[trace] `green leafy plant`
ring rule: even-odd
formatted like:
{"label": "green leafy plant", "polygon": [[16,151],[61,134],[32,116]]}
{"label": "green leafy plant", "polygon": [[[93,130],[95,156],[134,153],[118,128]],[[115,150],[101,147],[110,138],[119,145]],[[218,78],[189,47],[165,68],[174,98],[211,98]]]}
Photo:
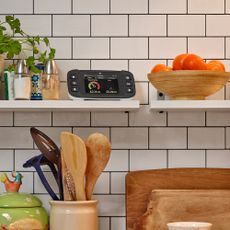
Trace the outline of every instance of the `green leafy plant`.
{"label": "green leafy plant", "polygon": [[[6,16],[4,21],[0,21],[0,54],[6,55],[7,59],[11,59],[19,57],[23,53],[27,51],[31,51],[32,55],[25,57],[28,66],[31,72],[36,73],[40,72],[40,70],[36,68],[36,63],[35,65],[36,60],[45,64],[49,60],[54,59],[56,50],[50,46],[49,38],[45,37],[35,36],[36,37],[30,36],[24,32],[21,28],[21,24],[18,18],[14,19],[14,17],[10,16]],[[7,68],[10,70],[13,71],[15,66],[11,65]],[[40,46],[45,46],[45,51],[41,51]],[[12,33],[7,33],[7,27],[9,27]]]}

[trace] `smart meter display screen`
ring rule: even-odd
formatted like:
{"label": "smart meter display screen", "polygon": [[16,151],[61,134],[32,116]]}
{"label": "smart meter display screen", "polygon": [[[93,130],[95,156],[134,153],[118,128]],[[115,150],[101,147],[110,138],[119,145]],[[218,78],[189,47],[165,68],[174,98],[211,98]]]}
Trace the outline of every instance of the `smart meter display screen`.
{"label": "smart meter display screen", "polygon": [[93,94],[117,94],[119,93],[118,84],[118,79],[114,76],[108,76],[102,75],[104,76],[85,76],[84,82],[85,80],[85,85],[86,93]]}

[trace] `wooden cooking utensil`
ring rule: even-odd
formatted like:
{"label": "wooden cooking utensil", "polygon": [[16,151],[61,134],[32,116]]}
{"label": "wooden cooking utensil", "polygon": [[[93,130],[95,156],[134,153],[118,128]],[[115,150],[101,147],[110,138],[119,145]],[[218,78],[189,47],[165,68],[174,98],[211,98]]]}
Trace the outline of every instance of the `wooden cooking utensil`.
{"label": "wooden cooking utensil", "polygon": [[61,156],[62,172],[63,190],[64,200],[67,201],[76,200],[76,197],[75,184],[74,184],[72,176],[67,168],[63,155],[64,155],[62,148],[61,151]]}
{"label": "wooden cooking utensil", "polygon": [[111,146],[109,141],[107,137],[102,134],[98,133],[94,133],[89,136],[85,142],[87,151],[87,155],[88,163],[87,161],[86,180],[86,196],[87,200],[90,200],[92,195],[93,190],[96,182],[98,178],[104,169],[109,159],[111,150]]}
{"label": "wooden cooking utensil", "polygon": [[87,161],[87,157],[86,148],[83,140],[79,137],[78,136],[68,132],[62,132],[61,135],[61,140],[62,156],[67,168],[75,186],[76,197],[77,201],[86,200],[86,198],[84,186],[84,178],[86,169]]}

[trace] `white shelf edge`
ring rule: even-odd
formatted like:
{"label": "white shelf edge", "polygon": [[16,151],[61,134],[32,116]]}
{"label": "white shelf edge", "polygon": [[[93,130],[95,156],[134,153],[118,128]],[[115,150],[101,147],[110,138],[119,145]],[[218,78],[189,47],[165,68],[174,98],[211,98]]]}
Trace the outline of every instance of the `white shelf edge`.
{"label": "white shelf edge", "polygon": [[45,100],[41,101],[21,100],[0,100],[0,111],[130,111],[138,109],[140,106],[140,104],[138,100],[130,100],[110,101],[98,101],[92,100],[88,101],[78,100]]}
{"label": "white shelf edge", "polygon": [[198,111],[230,111],[230,100],[152,100],[150,104],[150,110],[153,111]]}

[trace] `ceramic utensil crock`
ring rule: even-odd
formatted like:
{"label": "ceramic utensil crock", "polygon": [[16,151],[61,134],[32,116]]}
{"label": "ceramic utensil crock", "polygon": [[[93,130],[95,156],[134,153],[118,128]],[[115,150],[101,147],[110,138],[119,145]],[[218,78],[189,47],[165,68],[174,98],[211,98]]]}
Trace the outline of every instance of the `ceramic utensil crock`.
{"label": "ceramic utensil crock", "polygon": [[50,213],[50,230],[61,230],[65,229],[72,230],[98,230],[97,204],[97,200],[91,200],[89,201],[50,201],[51,208]]}
{"label": "ceramic utensil crock", "polygon": [[168,223],[167,225],[169,230],[211,230],[212,225],[211,223],[201,222],[176,222],[172,223]]}

